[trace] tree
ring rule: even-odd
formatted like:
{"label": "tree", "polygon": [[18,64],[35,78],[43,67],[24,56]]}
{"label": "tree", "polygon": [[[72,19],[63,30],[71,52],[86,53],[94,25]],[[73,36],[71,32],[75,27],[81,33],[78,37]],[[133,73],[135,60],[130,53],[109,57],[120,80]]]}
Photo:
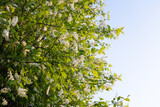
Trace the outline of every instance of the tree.
{"label": "tree", "polygon": [[[97,57],[96,55],[105,54],[104,50],[105,50],[110,46],[104,40],[106,38],[115,39],[122,31],[123,27],[115,29],[106,24],[105,12],[101,9],[105,4],[100,0],[29,0],[4,0],[0,2],[0,43],[0,94],[1,105],[13,106],[17,107],[24,106],[77,106],[89,106],[95,92],[102,90],[110,91],[112,86],[116,80],[121,80],[120,76],[110,71],[111,65],[101,58]],[[102,106],[107,107],[110,105],[119,106],[124,104],[121,100],[129,101],[129,99],[120,96],[114,99],[110,102],[106,101],[93,102],[92,106]],[[103,17],[104,20],[95,20],[99,16]]]}

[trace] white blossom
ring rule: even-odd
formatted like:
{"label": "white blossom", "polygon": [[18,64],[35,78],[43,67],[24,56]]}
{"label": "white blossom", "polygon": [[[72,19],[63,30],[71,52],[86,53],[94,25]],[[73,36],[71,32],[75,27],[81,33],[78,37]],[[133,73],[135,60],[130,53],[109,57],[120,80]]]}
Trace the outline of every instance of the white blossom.
{"label": "white blossom", "polygon": [[11,71],[9,71],[8,74],[9,80],[14,80],[14,78]]}
{"label": "white blossom", "polygon": [[94,40],[93,39],[88,43],[92,46],[94,46],[96,44]]}
{"label": "white blossom", "polygon": [[12,90],[9,88],[3,88],[0,90],[2,94],[3,93],[8,93],[8,91]]}
{"label": "white blossom", "polygon": [[79,22],[80,21],[76,21],[77,25]]}
{"label": "white blossom", "polygon": [[74,10],[74,3],[73,1],[70,5],[72,10]]}
{"label": "white blossom", "polygon": [[47,27],[45,26],[43,29],[43,31],[47,31]]}
{"label": "white blossom", "polygon": [[105,1],[103,0],[99,0],[103,3]]}
{"label": "white blossom", "polygon": [[76,40],[78,40],[78,34],[75,32],[73,32],[73,35]]}
{"label": "white blossom", "polygon": [[73,51],[76,53],[78,53],[78,46],[76,42],[73,47]]}
{"label": "white blossom", "polygon": [[5,29],[6,30],[3,30],[2,36],[4,37],[6,41],[7,41],[11,40],[9,38],[9,31]]}
{"label": "white blossom", "polygon": [[105,20],[101,20],[100,27],[102,28],[106,26],[107,24]]}
{"label": "white blossom", "polygon": [[83,78],[83,74],[80,72],[78,72],[78,74],[79,78]]}
{"label": "white blossom", "polygon": [[26,57],[27,52],[30,52],[30,50],[26,49],[24,50],[24,54]]}
{"label": "white blossom", "polygon": [[94,33],[93,34],[97,39],[98,35],[99,34]]}
{"label": "white blossom", "polygon": [[61,12],[60,14],[59,12],[58,15],[61,19],[62,15]]}
{"label": "white blossom", "polygon": [[25,46],[26,46],[26,42],[24,41],[22,41],[22,45]]}
{"label": "white blossom", "polygon": [[37,42],[39,42],[43,37],[44,36],[39,36],[39,39],[38,37]]}
{"label": "white blossom", "polygon": [[74,59],[73,57],[72,61],[73,59],[73,65],[76,66],[79,64],[79,60],[78,59]]}
{"label": "white blossom", "polygon": [[54,14],[50,8],[49,10],[48,10],[50,15],[53,15]]}
{"label": "white blossom", "polygon": [[6,106],[4,105],[8,105],[8,103],[6,99],[4,98],[3,97],[2,102],[3,100],[2,105]]}
{"label": "white blossom", "polygon": [[117,39],[117,37],[115,33],[115,31],[111,31],[110,35],[113,35],[113,39]]}
{"label": "white blossom", "polygon": [[70,13],[68,19],[68,22],[71,22],[72,21],[72,17]]}
{"label": "white blossom", "polygon": [[69,104],[69,99],[65,99],[64,104]]}
{"label": "white blossom", "polygon": [[21,97],[27,97],[26,92],[29,90],[25,89],[19,87],[17,91],[18,91],[18,95]]}
{"label": "white blossom", "polygon": [[61,40],[60,40],[60,42],[66,46],[68,49],[70,44],[69,41]]}
{"label": "white blossom", "polygon": [[84,83],[86,83],[86,82],[85,78],[83,78],[80,80]]}
{"label": "white blossom", "polygon": [[79,1],[77,0],[73,0],[74,3],[77,3]]}
{"label": "white blossom", "polygon": [[59,3],[57,4],[60,4],[64,2],[64,0],[59,0]]}
{"label": "white blossom", "polygon": [[46,94],[47,96],[49,94],[50,86],[50,84],[47,89]]}
{"label": "white blossom", "polygon": [[49,81],[50,84],[55,80],[51,78]]}
{"label": "white blossom", "polygon": [[51,6],[52,6],[52,1],[46,1],[46,5]]}
{"label": "white blossom", "polygon": [[89,107],[93,107],[94,106],[94,102],[92,102],[92,103],[87,106]]}
{"label": "white blossom", "polygon": [[91,92],[90,91],[90,89],[86,88],[83,90],[87,93]]}
{"label": "white blossom", "polygon": [[11,24],[13,27],[16,26],[16,25],[18,21],[18,17],[16,16],[14,16],[11,22]]}
{"label": "white blossom", "polygon": [[109,88],[113,86],[114,85],[109,84],[105,84],[105,88]]}
{"label": "white blossom", "polygon": [[58,96],[61,96],[63,93],[63,89],[62,89],[58,92]]}
{"label": "white blossom", "polygon": [[80,57],[80,61],[83,62],[84,61],[84,57],[86,56],[82,55]]}
{"label": "white blossom", "polygon": [[56,14],[58,13],[56,8],[55,7],[54,16],[58,15]]}
{"label": "white blossom", "polygon": [[88,24],[85,23],[83,23],[81,24],[86,26]]}
{"label": "white blossom", "polygon": [[80,97],[79,90],[75,90],[74,93],[76,93],[76,96],[78,100]]}
{"label": "white blossom", "polygon": [[55,32],[57,30],[52,29],[51,31],[50,29],[50,34],[54,37],[56,37]]}
{"label": "white blossom", "polygon": [[9,11],[10,11],[9,6],[6,6],[6,10]]}
{"label": "white blossom", "polygon": [[37,88],[35,87],[32,89],[37,92],[38,92]]}

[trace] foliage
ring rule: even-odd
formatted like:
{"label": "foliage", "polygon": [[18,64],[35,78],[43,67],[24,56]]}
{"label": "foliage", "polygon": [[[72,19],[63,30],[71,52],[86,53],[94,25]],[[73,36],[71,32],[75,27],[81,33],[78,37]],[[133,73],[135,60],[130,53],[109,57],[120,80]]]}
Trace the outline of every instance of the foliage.
{"label": "foliage", "polygon": [[[110,69],[111,65],[101,58],[97,57],[97,55],[105,54],[105,50],[110,46],[105,42],[105,38],[115,39],[122,31],[123,27],[115,29],[106,24],[105,14],[102,9],[104,4],[102,1],[94,0],[22,0],[2,0],[0,3],[0,65],[0,99],[2,102],[0,105],[15,106],[77,106],[102,106],[107,107],[110,105],[118,106],[123,106],[122,100],[129,100],[122,97],[114,98],[111,102],[103,101],[95,102],[91,104],[91,100],[96,92],[102,90],[110,91],[112,86],[116,80],[121,80],[119,75],[111,72]],[[95,21],[98,16],[102,16],[104,20]]]}

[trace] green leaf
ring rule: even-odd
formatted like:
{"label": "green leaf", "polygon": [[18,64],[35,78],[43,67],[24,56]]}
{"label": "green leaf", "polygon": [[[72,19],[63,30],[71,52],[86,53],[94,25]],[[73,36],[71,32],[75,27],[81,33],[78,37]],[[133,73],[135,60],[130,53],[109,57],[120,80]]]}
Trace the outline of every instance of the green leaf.
{"label": "green leaf", "polygon": [[125,98],[124,100],[129,102],[131,100],[129,98]]}
{"label": "green leaf", "polygon": [[97,77],[98,75],[97,71],[93,70],[93,75]]}
{"label": "green leaf", "polygon": [[65,79],[67,76],[68,75],[64,72],[61,72],[62,75]]}

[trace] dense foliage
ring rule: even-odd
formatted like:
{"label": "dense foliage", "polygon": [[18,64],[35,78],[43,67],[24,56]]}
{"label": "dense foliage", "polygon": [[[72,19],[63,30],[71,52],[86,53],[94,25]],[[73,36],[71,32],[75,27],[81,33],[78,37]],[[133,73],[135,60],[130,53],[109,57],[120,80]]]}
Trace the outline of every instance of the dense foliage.
{"label": "dense foliage", "polygon": [[[115,39],[121,33],[123,28],[112,28],[105,23],[109,17],[105,19],[105,14],[102,9],[104,4],[103,1],[95,0],[1,0],[0,3],[0,72],[0,96],[1,106],[13,106],[17,107],[26,106],[62,106],[74,106],[78,107],[89,106],[101,106],[108,107],[109,105],[118,106],[123,106],[123,100],[127,101],[130,99],[119,96],[115,98],[110,102],[104,101],[95,102],[91,103],[91,100],[96,92],[102,90],[110,91],[112,86],[116,80],[121,80],[120,76],[110,71],[111,65],[97,55],[105,54],[105,50],[110,46],[105,42],[105,38]],[[99,15],[102,20],[97,20]]]}

